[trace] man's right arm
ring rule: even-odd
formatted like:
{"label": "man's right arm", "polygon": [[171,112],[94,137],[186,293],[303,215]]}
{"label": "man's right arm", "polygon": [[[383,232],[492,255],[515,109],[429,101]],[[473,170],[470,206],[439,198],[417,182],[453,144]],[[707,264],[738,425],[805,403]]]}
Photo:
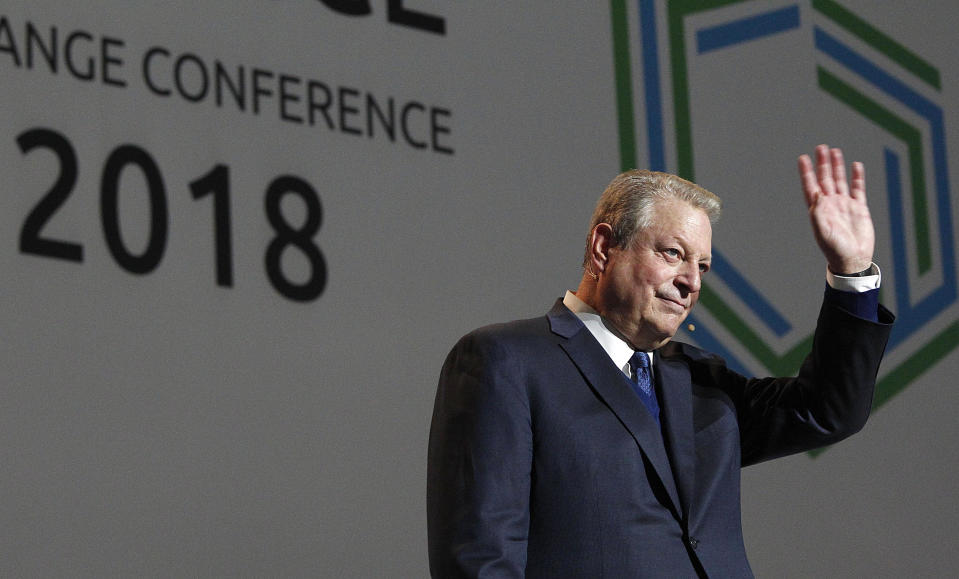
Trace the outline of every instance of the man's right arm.
{"label": "man's right arm", "polygon": [[481,332],[464,337],[448,356],[440,377],[429,440],[427,504],[430,569],[433,577],[524,577],[528,530],[532,441],[529,405],[522,382],[505,349],[497,347],[493,340],[482,338]]}

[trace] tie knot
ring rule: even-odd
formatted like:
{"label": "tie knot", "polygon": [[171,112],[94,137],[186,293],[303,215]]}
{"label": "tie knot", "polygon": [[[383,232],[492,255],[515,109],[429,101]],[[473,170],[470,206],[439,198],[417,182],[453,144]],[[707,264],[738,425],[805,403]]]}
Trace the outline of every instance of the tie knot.
{"label": "tie knot", "polygon": [[629,361],[629,365],[634,371],[638,368],[644,368],[644,369],[649,367],[649,357],[647,353],[643,351],[636,351],[632,356]]}

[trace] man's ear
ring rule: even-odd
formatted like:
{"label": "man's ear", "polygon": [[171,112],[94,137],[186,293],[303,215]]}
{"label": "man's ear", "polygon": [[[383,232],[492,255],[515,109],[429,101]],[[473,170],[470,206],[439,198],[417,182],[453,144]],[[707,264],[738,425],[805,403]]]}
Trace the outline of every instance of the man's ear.
{"label": "man's ear", "polygon": [[605,271],[609,258],[609,251],[613,246],[613,234],[612,227],[606,223],[598,223],[592,230],[590,234],[589,245],[589,263],[593,272],[598,274]]}

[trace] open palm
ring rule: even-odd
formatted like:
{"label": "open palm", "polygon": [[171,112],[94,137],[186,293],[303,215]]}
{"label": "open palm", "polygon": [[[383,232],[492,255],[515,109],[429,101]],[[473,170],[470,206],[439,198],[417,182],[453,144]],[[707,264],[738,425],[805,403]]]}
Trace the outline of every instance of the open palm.
{"label": "open palm", "polygon": [[872,263],[875,241],[874,227],[866,201],[865,172],[862,163],[853,163],[851,181],[847,181],[844,159],[840,149],[821,145],[815,151],[815,166],[808,155],[802,155],[798,162],[800,178],[808,207],[810,219],[816,241],[826,258],[829,269],[836,274],[848,274],[868,269]]}

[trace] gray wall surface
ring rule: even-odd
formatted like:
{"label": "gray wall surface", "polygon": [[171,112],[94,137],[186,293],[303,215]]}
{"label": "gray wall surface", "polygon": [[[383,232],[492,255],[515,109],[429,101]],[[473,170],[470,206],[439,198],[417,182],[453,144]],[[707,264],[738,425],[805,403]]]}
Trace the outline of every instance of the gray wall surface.
{"label": "gray wall surface", "polygon": [[[826,141],[866,164],[885,302],[900,318],[883,364],[877,408],[863,433],[818,455],[780,459],[744,470],[743,517],[751,563],[760,577],[888,577],[949,575],[959,564],[953,544],[959,530],[955,493],[959,354],[955,226],[959,213],[950,182],[959,166],[959,69],[953,2],[739,2],[686,14],[682,29],[669,30],[667,14],[684,3],[643,1],[524,3],[372,1],[367,15],[349,16],[316,0],[161,2],[11,0],[0,5],[0,328],[0,393],[0,576],[218,576],[427,577],[425,514],[426,441],[439,367],[456,338],[479,325],[544,314],[555,298],[579,283],[582,244],[594,201],[614,174],[631,165],[681,172],[723,197],[726,213],[714,231],[714,252],[723,259],[707,280],[715,301],[695,311],[696,331],[678,337],[721,352],[746,373],[791,372],[789,352],[813,330],[825,266],[811,236],[795,172],[795,157]],[[747,21],[746,37],[725,25]]]}

